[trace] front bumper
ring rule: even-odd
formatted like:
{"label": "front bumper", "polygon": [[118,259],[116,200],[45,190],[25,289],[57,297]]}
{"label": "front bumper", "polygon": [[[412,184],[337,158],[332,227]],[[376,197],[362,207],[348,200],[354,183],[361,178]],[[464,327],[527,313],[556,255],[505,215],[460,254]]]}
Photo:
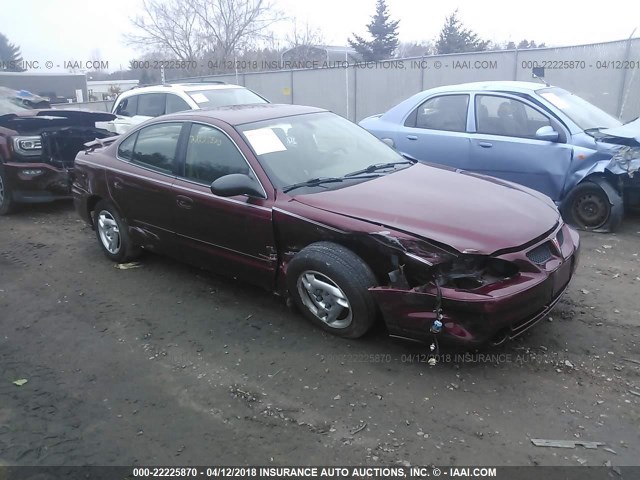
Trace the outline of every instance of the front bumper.
{"label": "front bumper", "polygon": [[10,162],[2,164],[12,193],[12,198],[15,202],[24,203],[41,203],[71,198],[71,186],[73,178],[73,168],[58,168],[45,163]]}
{"label": "front bumper", "polygon": [[[532,268],[521,272],[515,277],[495,284],[478,292],[441,287],[442,297],[441,307],[443,330],[437,334],[439,338],[469,347],[501,343],[522,334],[548,315],[564,293],[577,267],[579,258],[579,237],[576,231],[567,226],[562,226],[564,240],[559,250],[541,265],[530,264]],[[387,287],[378,287],[370,289],[381,310],[390,334],[413,339],[427,341],[433,338],[430,330],[436,318],[436,288],[434,284],[431,288],[404,290]],[[511,253],[498,257],[510,261],[528,261],[527,253],[557,237],[559,229],[548,238],[521,252]]]}

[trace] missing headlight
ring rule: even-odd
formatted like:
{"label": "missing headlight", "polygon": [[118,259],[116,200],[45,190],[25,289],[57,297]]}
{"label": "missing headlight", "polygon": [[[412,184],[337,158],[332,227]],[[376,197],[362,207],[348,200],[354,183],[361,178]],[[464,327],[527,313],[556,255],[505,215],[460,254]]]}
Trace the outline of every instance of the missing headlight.
{"label": "missing headlight", "polygon": [[513,263],[499,259],[476,255],[463,255],[449,263],[441,266],[439,270],[439,278],[441,278],[441,286],[463,290],[472,290],[501,281],[511,278],[518,274],[518,269]]}

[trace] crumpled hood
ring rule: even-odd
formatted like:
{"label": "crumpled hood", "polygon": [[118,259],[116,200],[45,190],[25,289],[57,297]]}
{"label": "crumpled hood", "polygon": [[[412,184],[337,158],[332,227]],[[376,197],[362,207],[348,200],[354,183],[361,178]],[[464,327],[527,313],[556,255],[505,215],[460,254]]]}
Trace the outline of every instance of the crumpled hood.
{"label": "crumpled hood", "polygon": [[26,110],[23,112],[6,114],[0,116],[0,126],[6,127],[17,131],[32,131],[40,128],[64,126],[83,126],[94,127],[96,122],[100,122],[113,120],[116,116],[110,113],[84,110],[46,109],[48,110]]}
{"label": "crumpled hood", "polygon": [[619,175],[625,174],[632,178],[640,169],[640,118],[637,119],[621,126],[608,129],[604,129],[597,132],[593,135],[596,141],[597,151],[590,159],[595,163],[589,172],[607,170],[614,174]]}
{"label": "crumpled hood", "polygon": [[602,130],[600,130],[600,133],[609,136],[622,138],[627,139],[632,139],[640,145],[640,117],[632,121],[627,123],[621,126]]}
{"label": "crumpled hood", "polygon": [[306,205],[401,231],[448,245],[461,252],[488,254],[501,250],[517,247],[527,243],[551,230],[561,218],[552,201],[537,192],[503,181],[438,167],[416,164],[409,168],[368,181],[341,189],[312,194],[295,196],[295,200]]}

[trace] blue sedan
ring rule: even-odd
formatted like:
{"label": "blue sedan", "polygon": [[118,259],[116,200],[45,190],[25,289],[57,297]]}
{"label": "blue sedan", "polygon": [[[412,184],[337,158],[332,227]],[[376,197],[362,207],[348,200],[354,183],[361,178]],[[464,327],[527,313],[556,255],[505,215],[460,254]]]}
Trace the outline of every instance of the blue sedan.
{"label": "blue sedan", "polygon": [[582,229],[607,232],[615,230],[622,220],[625,202],[630,205],[640,205],[640,173],[634,177],[640,167],[640,119],[625,124],[581,98],[563,89],[530,82],[496,81],[462,84],[435,88],[416,94],[382,114],[361,120],[360,125],[401,152],[424,162],[436,163],[496,177],[524,185],[548,195],[560,208],[567,221]]}

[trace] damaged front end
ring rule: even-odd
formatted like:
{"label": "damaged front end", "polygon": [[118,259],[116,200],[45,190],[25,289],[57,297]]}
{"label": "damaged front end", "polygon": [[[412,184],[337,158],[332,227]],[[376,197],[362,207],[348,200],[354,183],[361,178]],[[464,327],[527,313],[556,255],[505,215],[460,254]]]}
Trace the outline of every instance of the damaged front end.
{"label": "damaged front end", "polygon": [[581,134],[581,141],[573,147],[572,167],[564,186],[564,195],[560,207],[565,219],[579,228],[606,233],[615,231],[623,219],[625,207],[640,207],[640,199],[640,123],[636,120],[620,127],[605,129],[590,129]]}
{"label": "damaged front end", "polygon": [[395,267],[388,274],[389,284],[370,289],[379,306],[391,335],[431,342],[437,337],[468,346],[475,345],[497,344],[521,334],[540,320],[556,303],[565,289],[576,267],[579,240],[576,232],[563,224],[520,251],[506,251],[492,255],[483,255],[476,252],[453,252],[413,238],[393,235],[389,232],[373,233],[374,238],[397,251],[392,262]]}
{"label": "damaged front end", "polygon": [[76,155],[88,141],[113,135],[105,129],[96,128],[95,123],[112,117],[113,115],[99,112],[88,112],[57,110],[48,110],[25,115],[8,114],[0,117],[0,134],[5,143],[2,166],[6,182],[10,187],[12,201],[22,203],[37,203],[70,198],[74,161]]}
{"label": "damaged front end", "polygon": [[[618,129],[605,130],[594,135],[598,146],[599,150],[610,154],[609,162],[603,161],[596,168],[600,167],[605,171],[619,176],[620,181],[624,196],[625,204],[633,206],[640,206],[640,177],[638,173],[640,169],[640,122],[637,120]],[[631,130],[637,130],[637,134],[632,137]],[[622,136],[626,130],[623,129],[626,127],[629,132],[626,136]]]}

